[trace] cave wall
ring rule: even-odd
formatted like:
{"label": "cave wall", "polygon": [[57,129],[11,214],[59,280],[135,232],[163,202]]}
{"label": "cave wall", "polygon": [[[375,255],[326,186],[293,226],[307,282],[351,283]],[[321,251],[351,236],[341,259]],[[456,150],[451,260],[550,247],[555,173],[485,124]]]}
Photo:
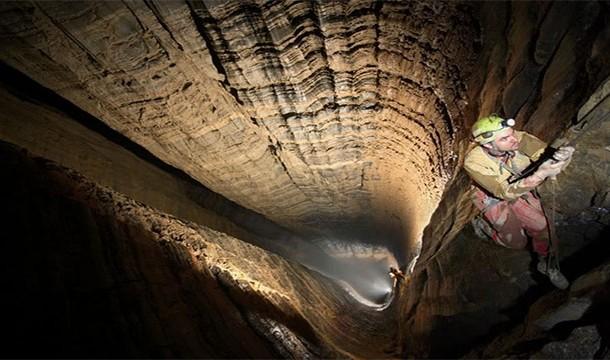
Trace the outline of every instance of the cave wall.
{"label": "cave wall", "polygon": [[[105,192],[83,178],[41,159],[33,160],[23,152],[2,142],[0,151],[3,167],[12,176],[2,176],[1,185],[3,204],[0,217],[3,231],[1,280],[4,294],[1,310],[4,323],[9,326],[1,353],[7,357],[185,357],[198,356],[221,357],[269,357],[277,354],[252,330],[247,327],[238,308],[219,285],[211,286],[214,276],[209,272],[197,272],[187,249],[171,238],[164,238],[145,226],[130,209],[140,206],[132,200],[115,202],[116,210],[108,207],[114,201],[110,192]],[[239,333],[241,341],[236,343],[222,333]]]}
{"label": "cave wall", "polygon": [[0,156],[3,166],[12,175],[1,177],[2,204],[0,218],[3,233],[1,282],[4,294],[0,310],[6,325],[10,328],[1,354],[8,357],[120,357],[253,358],[284,357],[297,358],[362,357],[375,358],[397,355],[395,306],[378,312],[359,303],[334,282],[296,263],[227,235],[197,224],[179,219],[137,202],[106,187],[98,185],[74,171],[47,160],[35,157],[12,145],[0,142]]}
{"label": "cave wall", "polygon": [[[419,3],[353,1],[337,3],[210,1],[168,2],[4,2],[0,4],[1,60],[65,98],[165,161],[218,193],[285,226],[300,231],[329,228],[342,235],[345,224],[353,225],[348,234],[374,228],[398,238],[399,246],[421,251],[414,273],[395,298],[399,312],[375,312],[359,305],[331,284],[299,267],[284,274],[293,265],[278,258],[261,263],[269,255],[236,240],[223,241],[214,251],[234,251],[230,261],[221,256],[207,265],[188,260],[183,269],[207,267],[206,281],[184,284],[184,290],[166,285],[182,296],[191,297],[190,289],[223,289],[240,298],[234,308],[223,303],[237,301],[214,291],[210,298],[236,317],[222,326],[224,330],[247,334],[242,347],[227,350],[223,342],[211,347],[216,335],[196,340],[196,329],[183,338],[178,328],[166,336],[176,342],[164,347],[165,339],[157,336],[151,347],[112,337],[118,353],[169,356],[191,355],[234,356],[454,356],[513,321],[511,304],[538,282],[528,274],[528,254],[508,252],[476,240],[465,226],[474,213],[468,198],[469,178],[458,168],[468,145],[468,128],[479,115],[495,112],[518,119],[518,125],[549,141],[579,122],[585,122],[588,110],[606,101],[610,41],[609,10],[606,2]],[[565,233],[579,234],[581,242],[569,247],[572,253],[603,235],[608,198],[607,137],[593,137],[582,141],[572,165],[559,182],[561,192],[575,195],[558,199]],[[163,265],[163,277],[175,271],[172,256],[152,245],[141,245],[148,257]],[[214,307],[200,299],[183,308],[182,315],[203,308],[203,322],[219,323]],[[207,253],[196,247],[226,236],[214,236],[193,242],[182,260]],[[165,322],[175,327],[174,319],[166,316],[141,328],[151,332]],[[95,351],[97,333],[91,329],[84,344]],[[172,305],[153,300],[146,305],[168,312]],[[38,247],[42,252],[63,257],[71,252]],[[160,236],[150,227],[141,236],[157,242]],[[33,204],[22,204],[29,212],[46,206],[27,197]],[[29,134],[15,130],[18,135],[40,134],[41,128],[31,122]],[[18,141],[34,149],[40,145],[27,136]],[[268,289],[287,294],[282,301],[260,289]],[[594,222],[597,227],[587,235],[574,226],[589,227]],[[192,330],[201,326],[198,320],[184,320]],[[607,105],[602,105],[596,117],[607,118]],[[139,241],[140,234],[111,240]],[[146,285],[156,283],[156,275],[147,275]],[[96,209],[104,197],[86,203]],[[27,214],[9,223],[25,224]],[[260,308],[268,309],[265,316],[255,315]],[[36,244],[37,237],[18,245]],[[41,255],[43,262],[52,261],[49,255]],[[22,292],[24,284],[10,284]],[[117,278],[128,270],[117,270]],[[59,331],[72,336],[71,329]]]}
{"label": "cave wall", "polygon": [[97,132],[82,125],[67,114],[11,93],[3,87],[0,91],[0,106],[3,110],[0,116],[0,139],[28,150],[32,154],[54,161],[68,168],[75,169],[102,185],[112,188],[134,199],[187,220],[197,222],[246,240],[254,241],[253,235],[211,210],[204,208],[198,198],[203,198],[207,195],[203,190],[145,160]]}
{"label": "cave wall", "polygon": [[159,2],[67,2],[2,3],[0,10],[3,52],[1,60],[51,89],[150,151],[158,158],[192,176],[213,191],[286,227],[324,234],[323,228],[353,236],[372,228],[365,240],[371,243],[390,236],[399,250],[417,241],[456,166],[454,150],[466,101],[465,77],[472,68],[478,35],[470,4],[364,1],[339,3],[228,1]]}
{"label": "cave wall", "polygon": [[[514,3],[485,3],[479,7],[484,45],[478,65],[485,70],[474,74],[469,85],[472,116],[468,118],[469,124],[490,112],[517,119],[517,128],[527,130],[550,143],[557,138],[574,139],[583,127],[588,130],[573,144],[577,149],[573,161],[553,186],[548,181],[540,190],[543,201],[548,206],[555,201],[556,219],[562,259],[567,265],[568,279],[574,279],[591,269],[575,258],[585,247],[596,253],[607,231],[607,194],[610,158],[607,146],[610,136],[607,130],[610,108],[608,104],[610,13],[606,3],[552,3],[518,2]],[[466,225],[477,212],[469,199],[470,180],[462,170],[448,185],[439,206],[424,233],[421,253],[412,278],[403,291],[410,294],[401,311],[406,320],[402,334],[406,351],[418,357],[447,356],[464,351],[474,343],[489,341],[495,332],[520,320],[519,314],[539,296],[551,289],[538,285],[545,282],[533,272],[529,253],[504,249],[481,242]],[[602,264],[608,257],[588,254],[592,264]],[[465,154],[470,145],[466,138],[460,143],[460,154]],[[491,352],[481,356],[500,356]],[[443,340],[453,335],[453,341]],[[464,328],[472,329],[467,333],[462,332]]]}
{"label": "cave wall", "polygon": [[96,183],[110,188],[142,203],[182,219],[191,221],[212,228],[291,259],[302,259],[304,250],[323,258],[326,254],[292,232],[272,222],[263,216],[241,206],[206,188],[180,171],[169,166],[82,110],[41,86],[17,71],[6,66],[0,66],[0,107],[5,110],[0,114],[0,140],[16,145],[31,153],[77,171]]}

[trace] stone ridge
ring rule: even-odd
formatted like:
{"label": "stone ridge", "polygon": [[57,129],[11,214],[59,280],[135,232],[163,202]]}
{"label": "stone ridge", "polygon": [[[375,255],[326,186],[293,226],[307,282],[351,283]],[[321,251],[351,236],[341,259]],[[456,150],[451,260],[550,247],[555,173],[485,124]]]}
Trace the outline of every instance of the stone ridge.
{"label": "stone ridge", "polygon": [[[3,49],[0,59],[75,103],[170,164],[181,169],[211,189],[288,227],[300,229],[323,224],[330,226],[386,209],[400,220],[396,226],[409,235],[420,233],[455,167],[453,149],[465,102],[463,79],[472,61],[475,25],[468,15],[468,7],[457,3],[406,3],[359,1],[344,2],[274,1],[247,2],[235,1],[154,2],[4,3],[0,7],[1,40]],[[388,203],[389,196],[411,204],[409,209]],[[424,214],[414,219],[405,218],[417,208]],[[404,182],[410,186],[391,185]]]}

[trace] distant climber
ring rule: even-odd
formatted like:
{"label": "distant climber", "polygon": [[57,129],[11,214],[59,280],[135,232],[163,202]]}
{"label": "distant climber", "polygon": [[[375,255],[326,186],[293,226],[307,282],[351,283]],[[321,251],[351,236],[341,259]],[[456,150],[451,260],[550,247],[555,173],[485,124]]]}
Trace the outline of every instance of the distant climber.
{"label": "distant climber", "polygon": [[393,280],[393,288],[395,288],[400,280],[404,280],[405,278],[405,276],[403,272],[399,269],[392,267],[390,267],[389,275]]}
{"label": "distant climber", "polygon": [[575,148],[568,146],[560,147],[554,154],[552,159],[546,161],[530,175],[513,182],[527,166],[544,152],[546,144],[534,136],[524,132],[514,130],[515,119],[504,119],[494,114],[477,120],[472,128],[475,145],[466,155],[464,168],[475,183],[473,199],[475,206],[483,213],[472,220],[477,235],[491,238],[496,244],[515,249],[522,249],[526,247],[529,235],[532,241],[532,248],[538,256],[537,270],[548,276],[556,287],[563,289],[569,287],[569,282],[559,270],[557,260],[550,261],[553,254],[549,254],[550,235],[548,222],[535,189],[548,178],[553,178],[565,168],[571,159]]}

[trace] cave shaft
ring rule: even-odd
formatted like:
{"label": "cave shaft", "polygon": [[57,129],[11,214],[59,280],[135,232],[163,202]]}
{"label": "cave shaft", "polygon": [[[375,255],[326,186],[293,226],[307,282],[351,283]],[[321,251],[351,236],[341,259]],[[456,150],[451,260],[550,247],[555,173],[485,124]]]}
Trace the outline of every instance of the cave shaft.
{"label": "cave shaft", "polygon": [[249,2],[240,1],[146,2],[59,2],[3,3],[2,46],[14,50],[2,53],[0,59],[84,109],[174,167],[181,169],[208,188],[286,227],[310,234],[340,235],[348,238],[369,231],[361,240],[386,243],[403,250],[418,241],[447,181],[455,169],[455,143],[465,104],[464,75],[472,62],[476,28],[465,6],[455,3],[398,3],[381,1],[323,2]]}

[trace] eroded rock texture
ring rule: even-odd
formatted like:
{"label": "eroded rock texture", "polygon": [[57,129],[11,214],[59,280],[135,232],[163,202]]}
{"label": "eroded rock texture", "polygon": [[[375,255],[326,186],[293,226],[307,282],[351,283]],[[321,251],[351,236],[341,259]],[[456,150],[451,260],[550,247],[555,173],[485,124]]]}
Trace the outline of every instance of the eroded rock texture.
{"label": "eroded rock texture", "polygon": [[[536,320],[571,304],[573,297],[550,292],[531,271],[529,254],[512,252],[475,239],[467,224],[474,213],[468,197],[469,180],[458,166],[468,147],[468,129],[478,116],[494,112],[517,119],[519,126],[548,141],[595,123],[578,141],[576,158],[556,186],[562,195],[555,203],[566,268],[571,281],[590,271],[605,274],[601,239],[608,234],[608,77],[610,73],[610,8],[606,2],[521,2],[507,3],[362,1],[207,1],[47,2],[0,2],[0,62],[34,80],[90,116],[77,118],[60,103],[48,104],[6,83],[1,95],[0,139],[73,170],[31,159],[3,145],[8,165],[2,168],[23,178],[6,184],[21,190],[5,195],[20,203],[19,213],[5,215],[9,226],[35,224],[7,252],[20,254],[3,271],[10,286],[25,299],[51,292],[51,303],[67,309],[55,316],[42,311],[29,315],[27,324],[43,317],[60,330],[37,355],[164,356],[314,357],[481,356],[558,354],[550,341],[566,339],[570,321],[580,321],[571,343],[596,332],[606,340],[589,342],[592,347],[607,344],[607,324],[592,321],[607,302],[604,279],[576,294],[591,301],[582,313],[517,337],[521,320]],[[334,282],[297,264],[322,256],[321,248],[336,256],[378,254],[361,243],[386,246],[411,275],[385,310],[363,306]],[[362,263],[337,260],[325,265],[369,282]],[[109,141],[89,130],[99,120],[124,137],[121,142]],[[529,306],[546,297],[558,300],[534,314],[526,315]],[[131,141],[150,153],[143,159],[121,149]],[[15,355],[28,330],[41,328],[22,324],[15,336]],[[200,190],[195,182],[149,159],[153,156],[209,188]],[[28,253],[36,254],[37,269],[22,266]],[[23,284],[9,276],[15,268],[28,274]],[[88,279],[71,279],[70,267],[78,268]],[[81,318],[91,317],[101,330],[86,327]],[[30,302],[10,304],[26,312]],[[585,263],[588,249],[598,255]],[[274,255],[240,240],[263,246]],[[72,250],[90,260],[86,264]],[[548,200],[552,189],[542,189]]]}
{"label": "eroded rock texture", "polygon": [[[226,357],[249,358],[287,357],[296,358],[362,356],[372,358],[397,355],[392,329],[397,319],[394,306],[383,312],[370,311],[333,282],[301,266],[227,235],[162,213],[110,190],[92,183],[77,173],[40,159],[32,159],[22,151],[2,143],[0,149],[2,164],[13,176],[2,178],[2,197],[14,206],[2,208],[2,226],[7,240],[2,245],[3,254],[13,254],[2,262],[1,282],[11,296],[3,297],[2,304],[7,324],[12,324],[3,354],[13,357],[89,357],[93,354],[103,357]],[[29,343],[34,339],[38,340],[35,347]]]}
{"label": "eroded rock texture", "polygon": [[428,4],[359,1],[334,3],[291,1],[251,2],[160,2],[11,3],[2,5],[3,47],[14,50],[2,53],[2,60],[78,105],[168,163],[186,172],[210,189],[287,227],[309,231],[354,224],[379,224],[377,231],[391,229],[399,248],[419,236],[456,165],[453,150],[465,100],[464,77],[473,61],[477,31],[468,6],[457,3]]}
{"label": "eroded rock texture", "polygon": [[[607,3],[522,3],[484,4],[480,9],[484,45],[478,65],[486,71],[474,75],[469,83],[476,114],[486,114],[494,112],[517,119],[518,125],[549,142],[559,137],[578,140],[573,143],[577,150],[575,159],[553,187],[549,182],[540,190],[547,207],[555,203],[555,220],[561,256],[565,261],[564,271],[571,280],[607,260],[607,251],[601,250],[608,226],[606,192],[610,176],[608,165],[610,154],[606,148],[610,138],[607,127],[610,110],[607,92],[610,30]],[[495,247],[491,244],[482,244],[469,229],[461,230],[475,213],[469,199],[469,179],[460,171],[446,188],[443,200],[425,231],[422,250],[414,276],[405,291],[410,294],[402,312],[408,319],[405,328],[404,346],[419,357],[434,356],[446,357],[466,352],[473,343],[488,342],[498,330],[523,322],[523,312],[540,296],[550,289],[534,285],[545,281],[536,274],[530,254]],[[461,151],[469,147],[468,141],[463,141]],[[577,135],[580,128],[588,129],[582,136]],[[455,334],[450,342],[445,339],[448,334]],[[503,351],[499,351],[489,356],[500,356]],[[471,352],[470,356],[487,356]],[[544,340],[534,346],[542,347]]]}

